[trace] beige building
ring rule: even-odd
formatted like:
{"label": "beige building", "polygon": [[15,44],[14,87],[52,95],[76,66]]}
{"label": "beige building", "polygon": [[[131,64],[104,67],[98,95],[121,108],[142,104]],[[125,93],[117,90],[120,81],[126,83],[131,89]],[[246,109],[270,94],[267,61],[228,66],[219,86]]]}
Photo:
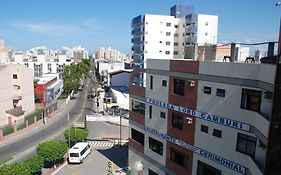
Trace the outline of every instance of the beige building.
{"label": "beige building", "polygon": [[1,96],[0,101],[0,119],[1,123],[10,122],[21,119],[24,116],[34,111],[35,107],[34,100],[33,74],[33,70],[23,65],[8,65],[0,64],[0,92]]}

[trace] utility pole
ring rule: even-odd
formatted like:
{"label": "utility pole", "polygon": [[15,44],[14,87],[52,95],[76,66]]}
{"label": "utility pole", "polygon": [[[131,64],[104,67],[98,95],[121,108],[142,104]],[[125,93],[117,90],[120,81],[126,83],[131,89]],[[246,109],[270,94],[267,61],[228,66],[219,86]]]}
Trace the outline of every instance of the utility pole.
{"label": "utility pole", "polygon": [[120,118],[120,124],[119,122],[120,126],[120,145],[119,145],[121,149],[122,143],[122,126],[121,121],[122,121],[121,117],[122,113],[122,109],[121,108],[119,116]]}
{"label": "utility pole", "polygon": [[[70,127],[68,130],[68,146],[70,149]],[[69,125],[69,119],[70,121],[69,112],[68,114],[68,118],[67,116],[68,122],[68,127]]]}

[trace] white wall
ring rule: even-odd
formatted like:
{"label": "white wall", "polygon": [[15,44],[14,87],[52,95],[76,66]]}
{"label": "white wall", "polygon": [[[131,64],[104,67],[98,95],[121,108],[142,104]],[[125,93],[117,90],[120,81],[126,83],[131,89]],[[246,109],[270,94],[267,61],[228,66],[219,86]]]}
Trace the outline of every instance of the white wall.
{"label": "white wall", "polygon": [[[144,36],[145,40],[144,49],[144,58],[145,60],[149,58],[162,59],[166,59],[173,58],[174,46],[174,35],[176,31],[176,29],[173,25],[178,25],[179,21],[180,20],[172,16],[156,15],[152,15],[148,14],[150,15],[145,15],[144,30]],[[166,32],[170,32],[170,36],[166,36]],[[167,22],[172,24],[170,26],[166,26]],[[166,42],[170,42],[170,45],[166,45]],[[166,54],[166,50],[170,52],[170,54]],[[161,41],[162,43],[159,42]]]}
{"label": "white wall", "polygon": [[107,63],[99,62],[99,73],[101,74],[102,71],[107,70],[123,70],[124,68],[124,63]]}
{"label": "white wall", "polygon": [[141,161],[143,165],[144,169],[143,171],[143,175],[147,175],[148,173],[148,168],[150,169],[159,175],[165,175],[165,172],[152,164],[136,154],[132,151],[129,149],[128,153],[129,155],[129,167],[131,168],[132,172],[131,174],[133,175],[137,175],[137,173],[138,173],[134,167],[136,162]]}
{"label": "white wall", "polygon": [[272,84],[274,83],[276,66],[275,65],[267,64],[253,64],[237,63],[233,63],[213,62],[200,62],[199,69],[199,74],[213,75],[226,77],[230,77],[246,79],[258,80]]}
{"label": "white wall", "polygon": [[201,14],[198,14],[197,29],[197,41],[198,45],[210,44],[214,45],[217,44],[217,40],[218,24],[218,16]]}
{"label": "white wall", "polygon": [[0,82],[6,82],[4,83],[0,83],[0,92],[1,96],[0,101],[0,120],[5,120],[6,118],[6,110],[14,108],[13,107],[13,99],[12,97],[13,91],[12,76],[10,70],[5,67],[7,66],[1,65],[0,66]]}

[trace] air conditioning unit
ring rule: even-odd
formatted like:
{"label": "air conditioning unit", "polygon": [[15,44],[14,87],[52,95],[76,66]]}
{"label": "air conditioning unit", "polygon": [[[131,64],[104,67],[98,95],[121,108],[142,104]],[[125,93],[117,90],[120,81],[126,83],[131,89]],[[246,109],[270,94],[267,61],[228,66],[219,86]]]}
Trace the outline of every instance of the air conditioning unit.
{"label": "air conditioning unit", "polygon": [[190,125],[191,123],[192,125],[192,118],[188,117],[185,118],[185,123]]}
{"label": "air conditioning unit", "polygon": [[195,85],[195,81],[191,80],[187,80],[189,81],[187,83],[189,87],[194,87]]}

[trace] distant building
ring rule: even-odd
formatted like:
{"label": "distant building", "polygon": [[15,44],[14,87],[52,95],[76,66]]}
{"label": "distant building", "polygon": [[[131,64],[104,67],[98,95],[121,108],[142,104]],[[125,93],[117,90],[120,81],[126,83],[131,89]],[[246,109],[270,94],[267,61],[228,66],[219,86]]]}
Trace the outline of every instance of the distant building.
{"label": "distant building", "polygon": [[26,115],[32,113],[35,109],[34,98],[33,75],[32,69],[26,67],[22,65],[10,65],[0,64],[0,92],[1,96],[0,101],[0,120],[5,120],[6,122],[11,123],[15,120],[20,120]]}
{"label": "distant building", "polygon": [[[48,74],[49,73],[54,74],[58,73],[61,79],[63,71],[66,65],[70,65],[72,63],[81,61],[81,59],[88,59],[88,51],[80,46],[76,47],[72,49],[65,47],[64,47],[60,50],[51,50],[46,48],[48,47],[44,46],[38,46],[40,47],[36,47],[24,52],[22,51],[16,51],[2,59],[2,63],[7,64],[21,64],[32,69],[33,69],[35,78],[36,77],[40,77],[44,74]],[[0,55],[1,57],[1,53],[0,51]]]}
{"label": "distant building", "polygon": [[128,59],[128,56],[126,54],[122,53],[119,51],[117,51],[117,50],[110,47],[104,48],[103,47],[98,49],[95,52],[95,59],[99,60],[103,60],[109,62],[121,62]]}
{"label": "distant building", "polygon": [[86,48],[82,48],[81,46],[76,46],[78,47],[73,47],[75,48],[71,49],[72,53],[72,57],[74,60],[89,59],[88,52]]}
{"label": "distant building", "polygon": [[246,58],[249,57],[249,53],[250,49],[249,47],[241,47],[241,46],[240,44],[236,44],[235,52],[235,56],[234,57],[235,61],[241,62],[245,62]]}
{"label": "distant building", "polygon": [[34,85],[34,92],[38,99],[38,102],[42,104],[43,105],[47,105],[57,100],[62,93],[63,91],[63,80],[59,78],[59,74],[45,74],[41,76],[43,77],[38,77],[34,79],[38,82]]}

